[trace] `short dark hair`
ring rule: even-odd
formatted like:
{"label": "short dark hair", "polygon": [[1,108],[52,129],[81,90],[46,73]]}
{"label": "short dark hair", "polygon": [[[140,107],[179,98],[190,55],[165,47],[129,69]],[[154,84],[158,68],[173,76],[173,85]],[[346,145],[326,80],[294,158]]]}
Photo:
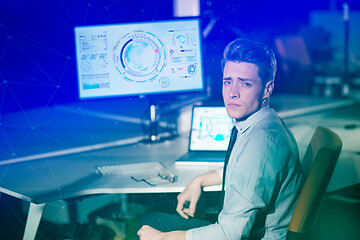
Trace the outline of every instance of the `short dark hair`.
{"label": "short dark hair", "polygon": [[248,39],[244,38],[239,38],[229,43],[226,47],[223,54],[222,65],[222,69],[224,70],[225,63],[228,61],[252,63],[257,65],[259,69],[259,75],[262,81],[262,84],[265,85],[269,81],[274,80],[277,67],[276,59],[273,50],[266,45],[262,43]]}

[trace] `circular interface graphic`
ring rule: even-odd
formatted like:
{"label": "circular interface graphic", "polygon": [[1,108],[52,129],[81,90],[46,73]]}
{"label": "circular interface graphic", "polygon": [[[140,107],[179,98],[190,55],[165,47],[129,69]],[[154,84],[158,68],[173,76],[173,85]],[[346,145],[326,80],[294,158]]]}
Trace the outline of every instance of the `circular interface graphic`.
{"label": "circular interface graphic", "polygon": [[170,82],[168,78],[164,77],[162,77],[161,79],[160,77],[159,83],[161,87],[165,88],[169,86]]}
{"label": "circular interface graphic", "polygon": [[217,115],[215,116],[210,118],[206,118],[208,117],[202,119],[201,127],[199,133],[199,137],[202,138],[209,136],[210,137],[216,141],[222,141],[227,138],[230,137],[230,130],[232,127],[231,121],[230,123],[226,115]]}
{"label": "circular interface graphic", "polygon": [[165,53],[164,46],[160,39],[154,35],[148,32],[136,31],[126,35],[115,44],[113,51],[114,62],[117,69],[128,81],[143,82],[151,81],[164,69],[166,57]]}
{"label": "circular interface graphic", "polygon": [[197,71],[197,69],[196,65],[189,65],[188,68],[188,73],[194,75]]}

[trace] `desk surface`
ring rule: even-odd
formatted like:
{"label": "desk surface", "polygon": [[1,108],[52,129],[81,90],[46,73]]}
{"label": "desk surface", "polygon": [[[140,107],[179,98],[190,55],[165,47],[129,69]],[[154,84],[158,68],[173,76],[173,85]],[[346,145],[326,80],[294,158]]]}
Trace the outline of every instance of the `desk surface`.
{"label": "desk surface", "polygon": [[[174,161],[187,151],[187,138],[181,137],[175,140],[152,144],[146,144],[140,143],[135,145],[106,149],[79,154],[55,157],[56,158],[29,161],[0,167],[1,184],[0,191],[24,200],[35,203],[50,202],[56,200],[94,194],[107,193],[142,193],[171,192],[181,192],[190,180],[197,175],[220,167],[215,165],[205,166],[179,166],[174,164]],[[151,186],[143,182],[137,182],[129,177],[117,176],[100,176],[96,174],[95,167],[101,165],[110,165],[129,162],[160,161],[170,170],[178,176],[177,182]]]}
{"label": "desk surface", "polygon": [[[113,119],[89,116],[89,115],[70,112],[65,113],[59,107],[51,111],[47,109],[48,120],[41,120],[45,113],[38,110],[30,111],[25,119],[13,114],[2,119],[2,131],[7,130],[1,146],[11,146],[10,142],[17,142],[10,150],[18,153],[9,159],[6,159],[10,151],[1,150],[3,161],[0,161],[0,191],[27,201],[39,203],[91,194],[106,193],[166,192],[180,192],[193,177],[216,168],[216,166],[199,166],[195,167],[177,166],[173,164],[175,160],[187,151],[188,140],[187,136],[182,136],[173,141],[168,141],[155,144],[146,144],[138,143],[125,146],[108,148],[93,148],[92,151],[63,152],[57,155],[46,155],[50,151],[57,151],[63,148],[73,149],[89,143],[98,144],[104,143],[106,139],[116,141],[123,139],[141,137],[141,128],[134,117]],[[358,145],[360,136],[359,127],[350,130],[344,129],[344,125],[351,125],[360,126],[359,106],[344,107],[339,110],[330,110],[314,113],[320,105],[327,108],[351,105],[352,101],[342,100],[312,99],[286,96],[274,100],[274,104],[279,111],[279,115],[288,115],[285,121],[293,132],[298,142],[301,158],[317,124],[329,127],[339,134],[345,143],[328,190],[334,190],[360,182],[360,158]],[[179,177],[178,182],[151,187],[142,182],[137,183],[131,179],[119,176],[115,177],[104,177],[100,178],[94,175],[95,166],[123,162],[159,161],[160,160]],[[20,130],[25,126],[36,126],[30,129],[26,128],[27,133],[24,138]],[[306,108],[313,113],[302,116]],[[15,163],[11,162],[22,157],[26,160]],[[35,153],[38,159],[25,158]],[[29,117],[40,113],[41,118]],[[302,113],[293,113],[297,109],[301,109]],[[16,131],[9,131],[16,125]]]}

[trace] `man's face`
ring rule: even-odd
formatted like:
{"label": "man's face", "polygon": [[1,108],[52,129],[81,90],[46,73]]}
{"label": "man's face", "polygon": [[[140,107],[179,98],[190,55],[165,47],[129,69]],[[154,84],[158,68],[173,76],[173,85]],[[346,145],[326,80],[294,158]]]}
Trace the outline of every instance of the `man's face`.
{"label": "man's face", "polygon": [[[223,88],[222,92],[225,106],[228,114],[231,118],[234,118],[238,121],[244,120],[252,114],[257,111],[261,108],[263,98],[267,97],[268,91],[267,87],[270,82],[268,82],[264,89],[260,78],[258,72],[259,69],[258,66],[252,63],[240,62],[226,61],[223,74]],[[269,95],[270,97],[271,91]]]}

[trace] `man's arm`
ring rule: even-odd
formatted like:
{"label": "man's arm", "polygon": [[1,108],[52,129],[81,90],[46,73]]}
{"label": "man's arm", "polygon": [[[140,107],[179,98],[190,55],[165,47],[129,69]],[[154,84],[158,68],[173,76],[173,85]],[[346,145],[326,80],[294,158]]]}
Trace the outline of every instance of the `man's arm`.
{"label": "man's arm", "polygon": [[[201,194],[202,188],[208,186],[218,185],[222,183],[222,178],[216,170],[200,175],[194,178],[187,186],[178,196],[178,204],[176,210],[181,216],[187,219],[190,217],[193,217],[195,212],[197,203]],[[190,202],[189,206],[184,206],[186,202]]]}
{"label": "man's arm", "polygon": [[161,232],[149,226],[145,225],[138,231],[138,233],[140,240],[185,240],[186,236],[186,231],[179,231],[165,232]]}
{"label": "man's arm", "polygon": [[[196,177],[189,183],[183,192],[178,195],[178,201],[177,210],[181,216],[187,219],[189,218],[189,216],[193,217],[195,212],[197,202],[200,196],[203,187],[209,186],[218,185],[222,183],[222,178],[218,172],[215,170]],[[162,232],[155,229],[149,226],[145,225],[137,232],[141,240],[185,240],[186,236],[186,231],[182,231]],[[183,206],[188,201],[191,203],[189,208]]]}

